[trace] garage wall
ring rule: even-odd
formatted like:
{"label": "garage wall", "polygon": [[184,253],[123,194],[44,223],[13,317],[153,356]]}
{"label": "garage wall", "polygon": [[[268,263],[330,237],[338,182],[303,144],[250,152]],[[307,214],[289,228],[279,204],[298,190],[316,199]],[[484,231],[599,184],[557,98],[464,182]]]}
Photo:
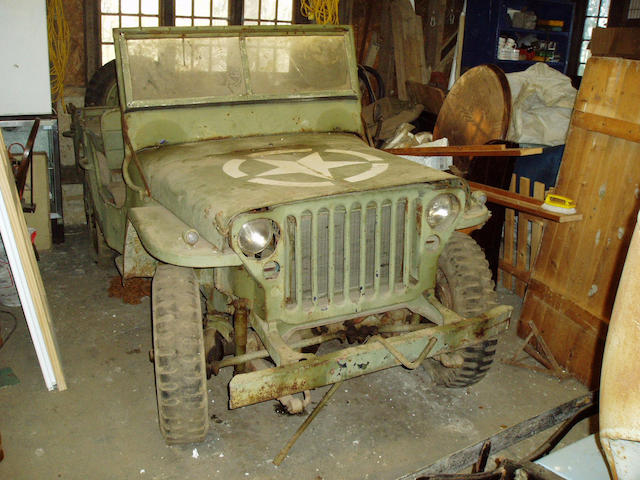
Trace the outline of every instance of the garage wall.
{"label": "garage wall", "polygon": [[83,0],[64,0],[63,7],[66,19],[69,25],[71,38],[70,47],[70,53],[65,80],[65,86],[86,86],[86,80],[85,38],[84,13],[84,4]]}

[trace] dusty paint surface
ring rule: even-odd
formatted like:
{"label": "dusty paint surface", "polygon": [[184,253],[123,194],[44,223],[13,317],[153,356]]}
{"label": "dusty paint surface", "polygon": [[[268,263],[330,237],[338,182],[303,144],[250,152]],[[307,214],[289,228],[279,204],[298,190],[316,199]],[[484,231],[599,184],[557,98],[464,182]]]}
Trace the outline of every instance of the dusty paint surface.
{"label": "dusty paint surface", "polygon": [[216,221],[219,231],[225,231],[231,219],[238,214],[255,209],[320,197],[430,182],[456,178],[449,174],[428,168],[370,147],[354,135],[344,134],[301,134],[297,135],[258,137],[210,141],[163,147],[141,152],[139,156],[155,199],[178,215],[193,219],[193,225],[202,225]]}

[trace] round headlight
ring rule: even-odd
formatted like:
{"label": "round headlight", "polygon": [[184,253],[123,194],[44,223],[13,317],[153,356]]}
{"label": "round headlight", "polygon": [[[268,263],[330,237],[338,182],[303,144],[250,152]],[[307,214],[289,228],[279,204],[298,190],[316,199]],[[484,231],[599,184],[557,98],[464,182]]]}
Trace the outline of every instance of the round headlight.
{"label": "round headlight", "polygon": [[273,239],[274,231],[273,222],[268,219],[256,219],[243,224],[238,231],[238,244],[241,250],[247,255],[255,255],[261,252],[267,248]]}
{"label": "round headlight", "polygon": [[427,223],[433,228],[443,227],[450,224],[457,216],[460,210],[460,203],[457,197],[452,194],[447,193],[436,196],[428,205],[427,210]]}

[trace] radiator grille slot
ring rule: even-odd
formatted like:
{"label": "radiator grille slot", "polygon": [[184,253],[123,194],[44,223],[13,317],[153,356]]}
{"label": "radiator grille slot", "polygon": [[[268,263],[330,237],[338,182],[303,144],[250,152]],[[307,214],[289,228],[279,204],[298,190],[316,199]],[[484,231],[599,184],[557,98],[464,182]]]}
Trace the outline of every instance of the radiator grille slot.
{"label": "radiator grille slot", "polygon": [[357,203],[313,210],[306,210],[296,215],[288,215],[286,221],[286,302],[291,307],[348,301],[356,303],[361,296],[375,295],[408,286],[418,260],[412,257],[417,235],[415,217],[417,203],[406,198],[397,198],[392,200],[374,201],[365,204]]}

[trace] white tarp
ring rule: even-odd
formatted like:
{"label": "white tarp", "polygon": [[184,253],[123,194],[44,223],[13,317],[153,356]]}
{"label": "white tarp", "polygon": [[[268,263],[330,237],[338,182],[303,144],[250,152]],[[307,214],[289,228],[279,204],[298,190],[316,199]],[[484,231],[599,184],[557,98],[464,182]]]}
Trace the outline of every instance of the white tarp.
{"label": "white tarp", "polygon": [[506,75],[510,87],[512,99],[512,106],[511,119],[507,139],[518,143],[537,144],[553,146],[564,144],[572,111],[577,93],[576,89],[572,87],[569,77],[543,63],[539,62],[521,72],[510,73]]}

